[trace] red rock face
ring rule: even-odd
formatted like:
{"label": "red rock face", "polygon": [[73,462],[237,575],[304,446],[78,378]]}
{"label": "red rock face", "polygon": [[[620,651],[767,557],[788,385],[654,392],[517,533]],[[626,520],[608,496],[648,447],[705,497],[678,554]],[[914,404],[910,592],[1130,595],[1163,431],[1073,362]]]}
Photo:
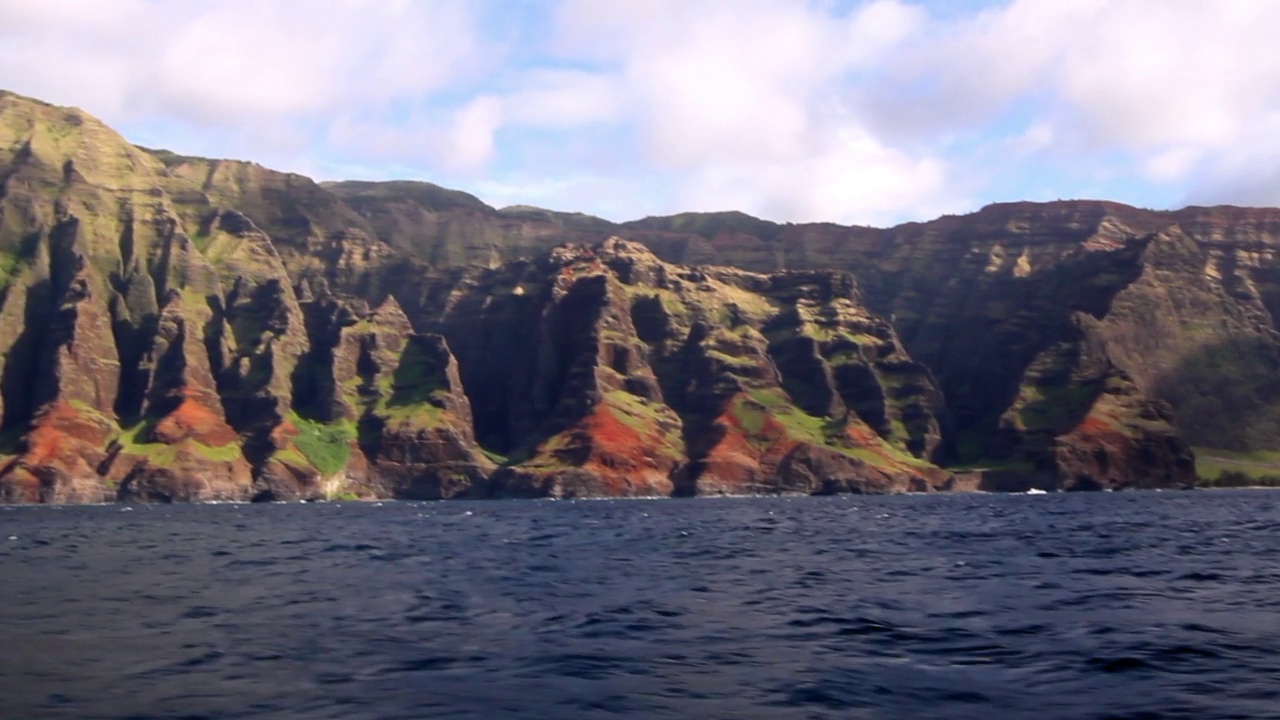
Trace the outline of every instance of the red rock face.
{"label": "red rock face", "polygon": [[114,430],[113,423],[91,411],[79,409],[68,402],[58,401],[47,406],[35,419],[33,429],[23,438],[19,454],[0,470],[0,498],[7,502],[96,503],[114,499],[114,493],[106,486],[97,468],[106,458],[105,448]]}
{"label": "red rock face", "polygon": [[1068,490],[1120,489],[1194,486],[1196,479],[1194,460],[1183,442],[1168,430],[1167,410],[1146,401],[1138,400],[1143,406],[1137,412],[1151,423],[1146,427],[1134,427],[1127,419],[1130,413],[1122,405],[1134,399],[1104,395],[1077,426],[1056,440],[1053,457],[1060,488]]}
{"label": "red rock face", "polygon": [[648,424],[633,415],[625,421],[619,417],[627,412],[602,403],[595,406],[586,417],[572,427],[540,445],[535,459],[523,465],[498,471],[489,482],[487,492],[494,496],[609,497],[664,497],[672,494],[673,484],[670,478],[681,462],[678,451],[671,446],[672,440],[655,424]]}
{"label": "red rock face", "polygon": [[216,411],[188,397],[151,427],[143,429],[135,438],[141,445],[124,446],[119,441],[113,445],[111,455],[103,466],[109,484],[116,486],[119,500],[162,501],[245,501],[251,498],[252,469],[240,450],[239,437]]}
{"label": "red rock face", "polygon": [[714,421],[711,434],[715,443],[686,468],[686,491],[690,494],[768,494],[784,492],[805,494],[919,492],[941,489],[950,478],[950,474],[926,463],[914,463],[902,453],[894,451],[868,427],[855,417],[844,419],[845,426],[824,442],[817,442],[767,414],[769,409],[742,394],[731,399],[727,411]]}
{"label": "red rock face", "polygon": [[157,423],[152,432],[152,436],[155,441],[165,444],[175,444],[188,439],[210,446],[218,447],[236,443],[239,439],[236,433],[216,411],[191,398],[184,398],[176,408]]}

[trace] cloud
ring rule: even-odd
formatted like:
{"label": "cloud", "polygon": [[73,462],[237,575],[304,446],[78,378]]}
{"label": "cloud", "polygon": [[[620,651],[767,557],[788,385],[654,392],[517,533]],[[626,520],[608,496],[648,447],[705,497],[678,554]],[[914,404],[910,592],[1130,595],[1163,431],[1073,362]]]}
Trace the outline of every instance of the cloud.
{"label": "cloud", "polygon": [[138,141],[193,153],[250,158],[285,169],[336,177],[417,177],[494,195],[499,204],[533,202],[625,219],[642,214],[733,208],[776,219],[888,223],[973,207],[989,200],[1098,194],[1148,205],[1193,202],[1280,203],[1280,50],[1280,4],[1249,0],[1016,0],[961,6],[945,0],[653,0],[506,2],[502,0],[208,0],[0,0],[0,87],[88,109]]}
{"label": "cloud", "polygon": [[576,70],[533,70],[518,77],[517,88],[502,99],[506,115],[511,123],[536,127],[567,128],[596,123],[606,123],[618,119],[626,103],[625,95],[616,79],[607,74]]}
{"label": "cloud", "polygon": [[444,171],[467,173],[482,168],[492,160],[497,150],[495,134],[502,124],[503,106],[501,99],[493,96],[479,96],[454,109],[431,109],[415,112],[397,120],[378,114],[339,116],[329,125],[323,141],[332,152],[342,157],[360,158],[366,163],[432,165]]}
{"label": "cloud", "polygon": [[894,217],[905,209],[945,205],[945,163],[937,158],[884,145],[868,131],[862,119],[849,111],[847,95],[850,78],[873,67],[925,22],[922,9],[891,0],[878,0],[841,15],[817,5],[767,0],[747,0],[732,4],[711,2],[594,3],[589,0],[571,0],[561,6],[558,41],[563,53],[613,68],[617,85],[624,87],[633,122],[648,165],[665,173],[678,188],[675,197],[692,209],[737,208],[784,220],[866,220]]}
{"label": "cloud", "polygon": [[441,154],[447,164],[455,168],[464,170],[484,166],[492,160],[495,154],[494,134],[501,125],[503,106],[498,98],[483,96],[471,101],[457,112],[453,119]]}
{"label": "cloud", "polygon": [[479,49],[466,6],[459,2],[410,3],[345,0],[317,3],[294,0],[231,0],[224,2],[106,0],[84,3],[71,0],[7,0],[0,4],[0,68],[0,82],[9,87],[33,86],[73,103],[91,97],[99,111],[121,118],[160,111],[208,126],[260,118],[342,111],[354,103],[382,103],[403,98],[414,98],[445,88],[467,74],[467,64]]}
{"label": "cloud", "polygon": [[386,135],[417,134],[418,145],[457,147],[457,152],[414,153],[449,168],[494,154],[479,133],[462,132],[444,120],[431,128],[452,138],[426,138],[402,125],[408,115],[427,113],[436,97],[468,82],[500,59],[499,49],[482,44],[470,4],[452,0],[424,3],[402,1],[336,0],[320,3],[297,0],[226,0],[219,2],[140,0],[0,0],[0,86],[57,103],[82,106],[128,134],[132,139],[192,153],[249,158],[290,170],[307,171],[326,164],[336,149],[323,144],[328,137],[342,138],[359,126],[370,132],[363,143],[340,145],[372,160]]}
{"label": "cloud", "polygon": [[569,0],[561,8],[561,40],[575,50],[616,62],[621,68],[617,81],[625,86],[642,120],[641,129],[656,162],[679,167],[725,158],[770,160],[811,155],[813,138],[823,120],[822,115],[842,75],[884,53],[911,30],[921,11],[891,0],[870,3],[850,17],[832,16],[808,4],[754,0],[731,4],[708,2],[595,3],[590,0]]}
{"label": "cloud", "polygon": [[1182,204],[1226,204],[1280,207],[1280,115],[1273,114],[1266,118],[1258,120],[1259,127],[1256,137],[1215,154],[1211,159],[1203,163],[1199,173],[1193,176],[1184,196],[1177,200]]}
{"label": "cloud", "polygon": [[897,143],[937,142],[966,128],[988,131],[1007,114],[1031,115],[1029,123],[1053,129],[1057,144],[1076,154],[1128,153],[1134,157],[1134,172],[1160,181],[1185,180],[1214,155],[1258,141],[1265,123],[1280,111],[1280,55],[1273,41],[1280,31],[1280,4],[1238,0],[1179,0],[1155,5],[1137,0],[1019,0],[959,20],[934,23],[920,34],[869,93],[864,107],[878,132]]}
{"label": "cloud", "polygon": [[948,187],[946,164],[937,158],[921,158],[884,146],[861,130],[848,128],[823,145],[822,153],[777,163],[722,162],[708,165],[695,172],[685,185],[681,200],[689,207],[706,210],[744,209],[774,220],[812,221],[819,220],[863,224],[891,224],[904,216],[929,217],[970,207],[955,188]]}

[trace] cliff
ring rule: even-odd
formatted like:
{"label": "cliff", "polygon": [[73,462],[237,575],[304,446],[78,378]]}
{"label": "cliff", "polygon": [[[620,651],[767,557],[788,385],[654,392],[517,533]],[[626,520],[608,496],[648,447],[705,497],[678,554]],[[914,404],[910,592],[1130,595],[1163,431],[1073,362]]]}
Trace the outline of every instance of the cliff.
{"label": "cliff", "polygon": [[1280,353],[1273,313],[1280,296],[1274,249],[1280,236],[1280,211],[1205,207],[1160,214],[1104,202],[1018,203],[884,230],[828,225],[779,225],[738,213],[689,214],[616,225],[594,217],[522,207],[495,209],[469,195],[423,183],[324,183],[242,162],[193,158],[135,147],[86,113],[0,92],[0,498],[12,502],[54,501],[681,495],[1180,486],[1194,481],[1193,444],[1237,450],[1272,449],[1280,412]]}

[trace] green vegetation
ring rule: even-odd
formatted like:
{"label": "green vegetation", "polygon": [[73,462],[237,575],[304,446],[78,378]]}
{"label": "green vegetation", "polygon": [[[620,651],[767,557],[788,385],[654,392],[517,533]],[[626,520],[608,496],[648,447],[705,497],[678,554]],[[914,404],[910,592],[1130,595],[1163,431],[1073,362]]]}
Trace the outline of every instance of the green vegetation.
{"label": "green vegetation", "polygon": [[423,427],[433,427],[441,423],[445,409],[429,402],[419,402],[410,404],[403,404],[391,403],[381,404],[376,413],[390,421],[411,422]]}
{"label": "green vegetation", "polygon": [[816,417],[803,412],[792,404],[785,394],[775,388],[760,388],[747,391],[751,402],[739,402],[733,411],[744,430],[752,434],[759,433],[764,427],[768,417],[782,425],[788,435],[795,439],[825,447],[873,465],[884,465],[888,460],[916,467],[933,467],[927,462],[916,458],[905,451],[887,442],[881,441],[876,448],[852,447],[840,437],[845,428],[844,422],[836,419]]}
{"label": "green vegetation", "polygon": [[445,369],[440,363],[440,359],[431,348],[426,347],[412,338],[404,347],[394,372],[378,378],[376,386],[376,400],[368,410],[388,420],[430,427],[440,424],[444,415],[444,404],[449,392],[446,382]]}
{"label": "green vegetation", "polygon": [[416,181],[397,181],[377,182],[357,181],[323,182],[322,187],[337,194],[357,208],[372,204],[376,207],[384,203],[412,202],[437,210],[461,208],[466,209],[491,210],[489,206],[474,196],[461,191],[448,189],[431,183]]}
{"label": "green vegetation", "polygon": [[141,146],[134,146],[141,150],[148,153],[159,160],[167,167],[174,167],[189,162],[207,162],[206,159],[193,156],[182,155],[166,149],[152,148]]}
{"label": "green vegetation", "polygon": [[1042,430],[1057,432],[1065,431],[1082,417],[1101,389],[1095,382],[1090,384],[1045,386],[1023,385],[1013,407],[1019,425],[1022,429],[1031,431]]}
{"label": "green vegetation", "polygon": [[836,325],[808,321],[804,323],[799,330],[801,334],[822,342],[840,341],[862,347],[874,348],[886,343],[886,341],[873,335],[853,332],[846,328]]}
{"label": "green vegetation", "polygon": [[1213,448],[1195,447],[1198,483],[1202,487],[1280,487],[1280,452],[1264,450],[1246,452],[1232,451]]}
{"label": "green vegetation", "polygon": [[[791,434],[803,439],[820,444],[825,444],[828,421],[805,413],[794,406],[783,392],[777,389],[752,389],[748,393],[751,400],[763,407],[768,415],[781,424]],[[764,424],[762,418],[759,423]],[[742,418],[747,420],[750,416]],[[755,418],[749,418],[754,422]]]}
{"label": "green vegetation", "polygon": [[849,350],[841,350],[825,357],[826,361],[833,367],[847,364],[854,364],[865,365],[869,362],[863,355],[861,351]]}
{"label": "green vegetation", "polygon": [[[670,289],[653,287],[641,285],[622,285],[624,291],[632,304],[634,310],[636,305],[642,303],[657,303],[670,322],[681,326],[686,325],[690,322],[690,311],[688,307],[678,294]],[[653,306],[645,305],[645,309],[648,310]]]}
{"label": "green vegetation", "polygon": [[683,445],[673,414],[665,410],[665,406],[651,403],[631,393],[621,390],[607,392],[606,398],[610,407],[615,410],[615,416],[624,424],[641,434],[662,433],[666,442],[666,449],[678,452],[682,449]]}
{"label": "green vegetation", "polygon": [[231,462],[242,457],[240,446],[234,442],[219,446],[209,446],[190,439],[177,444],[169,444],[145,441],[156,424],[154,420],[146,420],[126,427],[116,438],[123,453],[145,457],[153,466],[162,467],[174,465],[184,450],[192,452],[202,459],[217,462]]}
{"label": "green vegetation", "polygon": [[294,448],[285,448],[275,452],[272,457],[277,460],[293,467],[302,468],[310,467],[310,463],[307,459],[301,452]]}
{"label": "green vegetation", "polygon": [[572,441],[571,432],[565,431],[545,439],[534,448],[525,447],[513,452],[509,460],[510,464],[522,466],[538,470],[554,470],[569,469],[573,467],[559,459],[557,452],[564,450],[571,446]]}
{"label": "green vegetation", "polygon": [[752,235],[767,241],[775,238],[781,233],[783,226],[737,211],[724,211],[722,212],[687,212],[665,217],[652,217],[627,224],[635,227],[693,233],[709,239],[722,232],[740,232]]}
{"label": "green vegetation", "polygon": [[617,411],[616,416],[625,424],[638,432],[644,433],[652,431],[659,420],[658,408],[647,403],[643,399],[623,390],[614,390],[605,394],[609,405]]}
{"label": "green vegetation", "polygon": [[987,460],[986,456],[988,443],[998,427],[996,418],[989,416],[981,422],[962,427],[956,433],[954,442],[957,462],[962,466],[985,465]]}
{"label": "green vegetation", "polygon": [[0,237],[20,237],[20,241],[6,243],[7,247],[0,248],[0,288],[8,285],[31,261],[35,257],[42,235],[40,231],[30,232],[15,218],[0,217]]}
{"label": "green vegetation", "polygon": [[197,229],[196,231],[188,235],[194,247],[202,254],[206,254],[212,242],[212,235]]}
{"label": "green vegetation", "polygon": [[438,399],[448,391],[443,380],[444,368],[439,366],[438,358],[417,342],[411,340],[404,348],[395,371],[384,383],[391,383],[385,389],[390,390],[387,406],[426,404]]}
{"label": "green vegetation", "polygon": [[718,361],[728,366],[729,372],[740,371],[738,372],[750,371],[755,365],[755,361],[748,358],[736,357],[714,349],[708,348],[706,352],[707,357]]}
{"label": "green vegetation", "polygon": [[1232,488],[1257,487],[1280,488],[1280,473],[1266,474],[1254,474],[1241,470],[1227,470],[1222,472],[1215,477],[1209,478],[1202,476],[1198,478],[1197,486],[1208,488]]}
{"label": "green vegetation", "polygon": [[1202,447],[1192,447],[1198,458],[1212,458],[1223,459],[1243,463],[1272,466],[1280,474],[1280,451],[1267,450],[1237,451],[1216,448]]}
{"label": "green vegetation", "polygon": [[16,255],[8,252],[0,251],[0,287],[7,285],[16,273],[21,264],[21,259]]}
{"label": "green vegetation", "polygon": [[1030,461],[1005,459],[1001,460],[979,460],[953,465],[946,465],[946,469],[955,472],[985,471],[1000,472],[1020,472],[1031,473],[1035,471],[1034,465]]}
{"label": "green vegetation", "polygon": [[197,454],[201,457],[208,460],[226,462],[230,462],[235,460],[241,456],[241,450],[238,444],[234,442],[219,446],[208,446],[198,442],[190,441],[187,445],[194,449]]}
{"label": "green vegetation", "polygon": [[291,412],[289,419],[298,429],[295,445],[308,462],[325,476],[335,475],[344,469],[350,457],[349,442],[356,438],[356,428],[352,422],[342,422],[327,424],[303,418]]}
{"label": "green vegetation", "polygon": [[1181,360],[1177,367],[1157,381],[1154,394],[1168,401],[1173,407],[1179,431],[1193,444],[1242,451],[1274,445],[1280,433],[1280,355],[1270,339],[1263,336],[1248,336],[1233,338],[1201,348]]}

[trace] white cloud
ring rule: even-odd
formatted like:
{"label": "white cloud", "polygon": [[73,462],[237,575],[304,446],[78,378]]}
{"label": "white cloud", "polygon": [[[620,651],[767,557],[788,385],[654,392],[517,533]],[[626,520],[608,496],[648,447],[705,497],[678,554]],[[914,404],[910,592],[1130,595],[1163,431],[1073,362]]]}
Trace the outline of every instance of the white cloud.
{"label": "white cloud", "polygon": [[481,45],[469,6],[460,0],[425,3],[330,0],[322,3],[297,0],[229,0],[222,2],[138,0],[0,0],[0,86],[55,102],[83,106],[112,123],[175,121],[246,141],[248,146],[236,150],[254,153],[274,148],[282,127],[307,123],[328,123],[401,104],[416,106],[432,95],[473,77],[495,53]]}
{"label": "white cloud", "polygon": [[1151,155],[1142,162],[1142,172],[1149,179],[1156,182],[1170,182],[1179,180],[1187,176],[1200,160],[1203,154],[1202,149],[1191,147],[1178,147]]}
{"label": "white cloud", "polygon": [[867,220],[897,217],[904,209],[945,203],[944,163],[940,159],[887,146],[869,133],[862,120],[846,108],[849,77],[872,68],[923,23],[923,11],[893,0],[871,2],[846,15],[833,15],[816,5],[783,1],[598,3],[588,0],[570,0],[561,6],[559,36],[560,51],[575,58],[587,58],[617,67],[616,82],[626,90],[630,110],[650,165],[667,173],[678,188],[674,196],[691,209],[736,208],[784,220]]}
{"label": "white cloud", "polygon": [[[339,111],[352,102],[379,102],[429,93],[455,82],[479,47],[465,5],[458,2],[409,3],[336,0],[320,3],[297,0],[232,0],[220,3],[102,0],[86,3],[69,0],[7,0],[0,4],[0,34],[16,36],[26,48],[0,52],[8,71],[0,71],[0,81],[9,86],[19,85],[33,68],[37,77],[63,76],[65,85],[86,96],[103,95],[92,74],[111,73],[118,77],[104,89],[117,96],[109,105],[117,112],[160,110],[213,122],[324,111]],[[92,76],[78,80],[79,72],[88,69]],[[74,61],[88,56],[94,60],[83,65]]]}
{"label": "white cloud", "polygon": [[503,99],[505,113],[512,123],[540,127],[571,127],[617,120],[627,100],[616,78],[607,74],[574,70],[539,70],[526,73],[519,78],[519,87]]}
{"label": "white cloud", "polygon": [[1178,199],[1181,203],[1202,204],[1225,204],[1280,207],[1280,115],[1273,114],[1258,121],[1259,129],[1257,137],[1216,154],[1209,161],[1202,163],[1202,169],[1192,179],[1184,197]]}
{"label": "white cloud", "polygon": [[600,212],[617,219],[653,212],[735,208],[776,219],[890,223],[984,203],[992,195],[1067,196],[1129,188],[1137,201],[1280,202],[1280,49],[1280,3],[1253,0],[1013,0],[978,11],[958,10],[946,0],[869,0],[854,5],[828,0],[545,0],[543,5],[492,0],[93,0],[0,0],[0,87],[88,109],[141,141],[189,152],[252,158],[290,170],[339,169],[367,177],[410,175],[492,192],[501,203],[535,202]]}
{"label": "white cloud", "polygon": [[484,166],[493,159],[495,152],[494,134],[502,123],[502,103],[498,98],[483,96],[471,101],[457,112],[453,119],[443,147],[439,149],[446,163],[456,169],[466,170]]}
{"label": "white cloud", "polygon": [[1004,144],[1005,148],[1016,156],[1022,157],[1042,152],[1054,143],[1058,133],[1054,126],[1050,123],[1041,121],[1034,124],[1021,133],[1008,139]]}
{"label": "white cloud", "polygon": [[1280,54],[1273,39],[1280,35],[1280,4],[1247,0],[1173,0],[1156,4],[1139,0],[1018,0],[959,21],[933,24],[891,67],[886,79],[874,88],[865,107],[882,135],[902,143],[935,141],[968,126],[990,132],[989,124],[1009,112],[1031,114],[1033,124],[1055,127],[1057,144],[1068,145],[1078,161],[1110,152],[1130,153],[1135,159],[1134,174],[1162,182],[1185,181],[1210,157],[1259,141],[1266,120],[1280,113]]}
{"label": "white cloud", "polygon": [[416,112],[396,122],[380,115],[355,116],[340,116],[331,123],[324,139],[327,146],[340,155],[361,158],[367,163],[424,164],[435,166],[443,171],[468,173],[481,169],[493,159],[497,150],[495,134],[502,124],[503,106],[501,99],[493,96],[479,96],[453,110]]}
{"label": "white cloud", "polygon": [[774,163],[745,163],[729,161],[709,165],[695,172],[685,186],[681,204],[695,210],[747,209],[776,221],[828,221],[861,224],[890,224],[905,216],[928,217],[969,207],[954,188],[948,188],[945,163],[935,158],[917,158],[885,146],[861,130],[849,129],[835,135],[819,154],[791,161]]}
{"label": "white cloud", "polygon": [[562,44],[577,53],[586,51],[616,61],[622,68],[618,82],[625,84],[642,120],[642,128],[656,161],[680,168],[722,158],[771,160],[812,155],[812,142],[842,75],[877,58],[908,33],[920,16],[919,11],[891,0],[871,3],[849,18],[829,15],[813,5],[765,0],[746,0],[739,3],[670,1],[642,3],[597,3],[590,0],[571,0],[562,6]]}

